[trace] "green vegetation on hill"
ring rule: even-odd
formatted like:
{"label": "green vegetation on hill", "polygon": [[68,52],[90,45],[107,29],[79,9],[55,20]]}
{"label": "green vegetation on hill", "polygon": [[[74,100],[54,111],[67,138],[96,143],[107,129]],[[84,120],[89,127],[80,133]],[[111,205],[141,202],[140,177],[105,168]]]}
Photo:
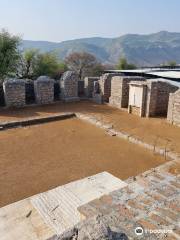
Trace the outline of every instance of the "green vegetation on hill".
{"label": "green vegetation on hill", "polygon": [[96,56],[98,60],[104,63],[113,64],[117,64],[119,58],[126,58],[128,62],[141,66],[146,65],[154,65],[161,64],[165,62],[175,61],[180,64],[180,33],[173,33],[162,31],[154,34],[145,35],[131,34],[125,35],[118,38],[101,38],[97,37],[93,38],[88,38],[66,41],[58,43],[47,42],[39,41],[30,41],[24,40],[22,47],[23,49],[34,48],[40,49],[43,52],[52,51],[56,51],[60,59],[65,59],[70,53],[75,52],[87,52]]}

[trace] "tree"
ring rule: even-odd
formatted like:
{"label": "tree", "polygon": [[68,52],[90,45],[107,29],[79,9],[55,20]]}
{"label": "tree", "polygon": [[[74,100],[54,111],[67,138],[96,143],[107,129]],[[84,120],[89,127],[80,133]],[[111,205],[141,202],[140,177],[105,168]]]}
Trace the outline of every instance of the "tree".
{"label": "tree", "polygon": [[37,60],[38,50],[34,49],[28,49],[30,50],[26,50],[23,54],[22,52],[21,57],[18,64],[17,71],[17,76],[21,78],[25,78],[30,79],[34,78],[35,73],[34,72],[34,68],[35,70]]}
{"label": "tree", "polygon": [[169,66],[174,67],[177,65],[176,61],[171,61],[167,63]]}
{"label": "tree", "polygon": [[0,77],[3,81],[6,76],[14,74],[16,71],[17,63],[19,59],[20,55],[18,47],[20,43],[21,39],[17,36],[12,35],[6,31],[4,30],[3,29],[0,33]]}
{"label": "tree", "polygon": [[65,61],[70,70],[76,71],[79,75],[79,78],[82,79],[87,75],[91,74],[92,73],[93,75],[93,69],[94,71],[96,67],[100,66],[100,64],[97,60],[92,54],[84,52],[75,52],[66,57]]}
{"label": "tree", "polygon": [[137,69],[135,68],[137,67],[133,64],[128,63],[126,59],[127,58],[120,58],[119,62],[117,66],[117,69],[120,70]]}
{"label": "tree", "polygon": [[65,63],[59,61],[59,60],[55,53],[41,53],[37,55],[37,58],[34,70],[35,77],[36,75],[37,77],[42,75],[46,75],[54,78],[58,75],[67,70],[67,65],[66,67]]}

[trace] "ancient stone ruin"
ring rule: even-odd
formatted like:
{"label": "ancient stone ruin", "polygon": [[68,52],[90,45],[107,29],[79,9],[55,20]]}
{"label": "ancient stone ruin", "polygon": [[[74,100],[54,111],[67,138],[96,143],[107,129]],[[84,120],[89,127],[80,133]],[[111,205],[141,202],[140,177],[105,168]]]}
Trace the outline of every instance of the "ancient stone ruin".
{"label": "ancient stone ruin", "polygon": [[145,79],[141,77],[131,76],[132,77],[126,76],[113,76],[111,82],[111,97],[110,95],[109,101],[110,105],[115,107],[122,108],[126,108],[128,107],[129,97],[129,85],[130,81],[141,81],[145,80]]}
{"label": "ancient stone ruin", "polygon": [[48,104],[53,102],[54,100],[54,80],[49,78],[50,77],[44,76],[40,76],[34,83],[34,88],[36,103],[41,104]]}
{"label": "ancient stone ruin", "polygon": [[175,125],[180,126],[180,90],[176,91],[175,93],[171,93],[169,99],[168,111],[167,120],[171,123]]}
{"label": "ancient stone ruin", "polygon": [[100,77],[99,82],[100,88],[100,92],[103,98],[103,102],[109,102],[109,98],[111,95],[111,81],[113,76],[120,76],[118,75],[122,76],[122,73],[107,73],[105,74],[104,74]]}
{"label": "ancient stone ruin", "polygon": [[94,83],[94,82],[99,80],[99,77],[85,77],[84,81],[85,95],[86,97],[91,98],[93,97]]}
{"label": "ancient stone ruin", "polygon": [[129,101],[129,105],[128,109],[129,113],[133,113],[142,117],[146,116],[147,117],[159,116],[163,115],[167,115],[168,108],[169,96],[170,93],[173,93],[179,88],[166,82],[162,79],[148,79],[150,80],[137,82],[135,81],[130,82]]}
{"label": "ancient stone ruin", "polygon": [[25,105],[26,104],[25,93],[25,81],[21,79],[7,79],[9,80],[5,80],[3,84],[4,95],[5,99],[5,103],[7,107],[21,107]]}
{"label": "ancient stone ruin", "polygon": [[73,71],[66,71],[63,75],[60,80],[61,95],[61,99],[65,101],[77,101],[79,100],[78,93],[78,83],[79,77],[77,73]]}
{"label": "ancient stone ruin", "polygon": [[100,86],[99,81],[94,81],[93,94],[92,93],[93,99],[93,101],[98,104],[103,104],[103,97],[101,92],[100,91]]}

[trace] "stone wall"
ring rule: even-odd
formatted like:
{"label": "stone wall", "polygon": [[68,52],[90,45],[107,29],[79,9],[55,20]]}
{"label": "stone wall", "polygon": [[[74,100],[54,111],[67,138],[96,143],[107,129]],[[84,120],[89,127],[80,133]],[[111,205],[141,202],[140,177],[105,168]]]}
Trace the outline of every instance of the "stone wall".
{"label": "stone wall", "polygon": [[172,94],[171,92],[169,99],[168,111],[167,120],[171,123],[180,127],[180,90],[179,90]]}
{"label": "stone wall", "polygon": [[129,85],[130,81],[140,81],[145,79],[141,77],[131,76],[132,77],[124,76],[113,76],[111,82],[111,95],[109,99],[110,106],[111,105],[120,108],[126,108],[128,107],[129,97]]}
{"label": "stone wall", "polygon": [[169,94],[172,93],[173,93],[178,90],[178,87],[175,86],[168,83],[164,81],[149,80],[147,85],[148,89],[147,96],[146,115],[147,117],[151,117],[159,115],[159,116],[162,115],[167,116],[169,98]]}
{"label": "stone wall", "polygon": [[94,83],[94,82],[99,80],[99,77],[85,77],[84,82],[85,96],[89,98],[92,98],[93,97]]}
{"label": "stone wall", "polygon": [[61,99],[65,101],[75,101],[79,100],[78,93],[78,83],[79,77],[77,73],[73,71],[66,71],[63,75],[60,80],[61,94]]}
{"label": "stone wall", "polygon": [[21,107],[25,105],[26,104],[25,93],[25,81],[20,79],[8,79],[10,80],[6,80],[3,84],[4,95],[5,99],[5,103],[7,107]]}
{"label": "stone wall", "polygon": [[104,103],[105,102],[109,102],[109,98],[111,94],[111,83],[112,77],[117,76],[122,76],[122,73],[107,73],[105,74],[104,74],[100,77],[99,82],[100,88],[100,92],[103,98]]}
{"label": "stone wall", "polygon": [[49,78],[50,77],[45,76],[41,76],[35,81],[34,82],[34,89],[36,102],[39,104],[45,104],[52,103],[54,100],[54,80]]}
{"label": "stone wall", "polygon": [[173,93],[179,88],[173,85],[172,85],[164,80],[151,79],[147,79],[149,80],[142,82],[138,82],[137,85],[134,81],[130,83],[131,89],[134,85],[134,90],[130,91],[130,95],[134,95],[133,96],[129,96],[130,99],[136,98],[136,102],[138,103],[133,105],[131,102],[129,105],[129,110],[130,114],[132,112],[133,114],[133,111],[131,111],[132,107],[138,107],[140,108],[138,112],[139,112],[141,117],[146,116],[146,117],[161,116],[166,116],[167,114],[168,109],[169,95],[171,93]]}
{"label": "stone wall", "polygon": [[144,117],[146,112],[146,104],[147,86],[147,81],[131,81],[129,84],[130,89],[129,90],[129,99],[128,108],[128,112],[133,114],[138,115],[141,117]]}

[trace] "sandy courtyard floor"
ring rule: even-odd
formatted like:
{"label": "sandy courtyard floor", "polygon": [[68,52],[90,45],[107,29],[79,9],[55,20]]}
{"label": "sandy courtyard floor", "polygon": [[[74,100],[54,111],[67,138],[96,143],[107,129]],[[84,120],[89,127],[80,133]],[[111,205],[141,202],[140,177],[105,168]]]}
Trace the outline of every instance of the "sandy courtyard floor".
{"label": "sandy courtyard floor", "polygon": [[79,112],[98,117],[101,120],[108,123],[112,123],[114,127],[118,130],[131,134],[142,140],[151,144],[157,145],[161,147],[168,147],[171,151],[175,151],[180,153],[180,127],[173,126],[167,123],[166,119],[162,118],[141,118],[138,116],[133,115],[121,110],[105,105],[98,105],[92,102],[88,101],[83,101],[75,103],[57,103],[52,105],[27,107],[23,109],[9,110],[11,109],[4,109],[0,110],[0,122],[16,120],[24,118],[30,118],[34,117],[45,116],[59,113],[64,112]]}
{"label": "sandy courtyard floor", "polygon": [[128,177],[136,175],[149,169],[157,166],[165,162],[163,158],[148,151],[138,146],[121,139],[107,135],[104,131],[92,125],[74,118],[75,119],[64,120],[56,122],[22,128],[8,130],[0,132],[0,207],[38,193],[72,181],[98,173],[103,171],[107,171],[121,179],[127,179]]}

